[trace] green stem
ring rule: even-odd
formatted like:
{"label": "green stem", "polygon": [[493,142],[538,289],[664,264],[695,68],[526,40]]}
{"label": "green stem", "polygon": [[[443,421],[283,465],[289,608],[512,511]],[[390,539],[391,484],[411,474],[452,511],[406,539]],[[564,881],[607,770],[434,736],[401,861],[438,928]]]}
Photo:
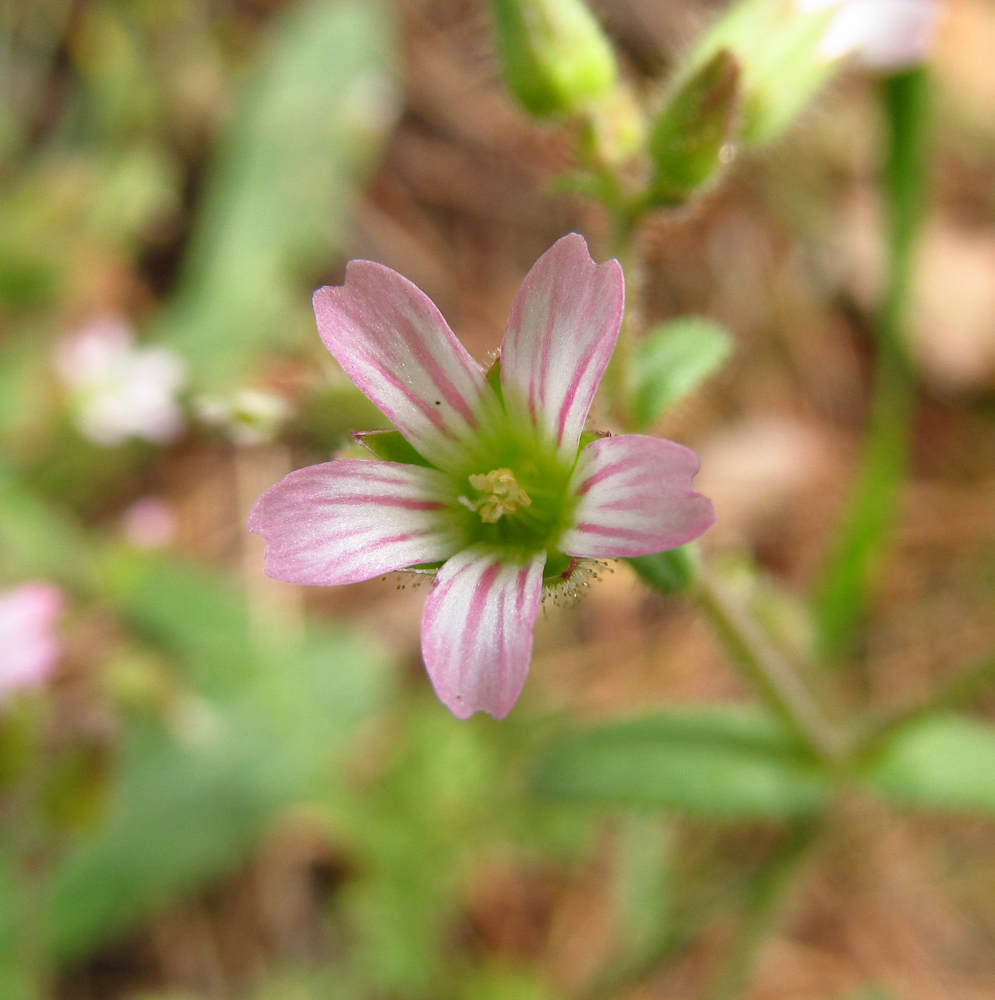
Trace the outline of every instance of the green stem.
{"label": "green stem", "polygon": [[761,949],[769,934],[772,925],[777,918],[788,890],[795,881],[801,862],[807,855],[821,828],[819,821],[798,827],[789,834],[787,841],[757,876],[750,890],[739,932],[717,980],[707,994],[708,1000],[731,1000],[740,995],[749,983]]}
{"label": "green stem", "polygon": [[[845,756],[846,745],[792,667],[747,613],[739,608],[709,571],[699,562],[695,592],[699,607],[710,621],[735,662],[744,668],[749,678],[819,759],[834,764]],[[629,283],[625,313],[617,347],[605,379],[613,410],[623,429],[628,429],[630,409],[628,403],[635,328],[639,324],[640,284],[634,241],[635,225],[630,218],[615,218],[613,249],[618,255]],[[645,579],[646,571],[637,569]]]}
{"label": "green stem", "polygon": [[826,657],[839,657],[850,640],[869,597],[878,563],[888,542],[906,466],[915,394],[914,379],[904,349],[903,334],[915,240],[919,226],[924,185],[923,144],[928,81],[924,70],[916,69],[884,79],[883,98],[889,131],[887,159],[882,180],[888,216],[888,281],[877,322],[877,363],[868,429],[861,465],[839,534],[830,553],[815,595],[817,630]]}
{"label": "green stem", "polygon": [[752,618],[738,605],[706,567],[700,565],[694,591],[699,608],[709,620],[728,651],[754,684],[815,755],[826,763],[833,765],[843,760],[847,750],[845,742],[790,664]]}

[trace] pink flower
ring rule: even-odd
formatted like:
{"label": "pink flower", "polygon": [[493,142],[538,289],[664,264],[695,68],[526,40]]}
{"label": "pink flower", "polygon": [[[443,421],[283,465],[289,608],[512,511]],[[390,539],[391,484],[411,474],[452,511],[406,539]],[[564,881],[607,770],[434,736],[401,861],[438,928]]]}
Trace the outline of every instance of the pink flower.
{"label": "pink flower", "polygon": [[54,624],[62,609],[62,594],[57,588],[43,583],[28,583],[0,593],[0,701],[17,689],[41,685],[48,679],[61,651],[59,640],[54,630]]}
{"label": "pink flower", "polygon": [[497,365],[486,375],[460,344],[434,305],[418,288],[387,267],[364,260],[348,264],[345,286],[320,288],[313,297],[320,336],[340,365],[399,431],[357,436],[382,461],[340,460],[295,471],[263,495],[250,513],[249,529],[267,538],[266,573],[287,582],[324,586],[357,582],[407,568],[436,572],[423,617],[421,651],[438,697],[461,719],[479,710],[504,718],[520,694],[530,662],[533,627],[543,590],[564,584],[585,560],[643,555],[678,546],[700,535],[715,520],[711,503],[691,488],[699,463],[693,451],[672,442],[639,434],[605,438],[584,431],[586,418],[616,342],[623,311],[624,279],[617,260],[596,267],[581,236],[572,233],[557,242],[533,267],[515,300]]}
{"label": "pink flower", "polygon": [[803,12],[832,8],[837,11],[830,21],[819,47],[820,54],[828,60],[849,56],[869,69],[887,72],[897,71],[923,61],[932,48],[940,13],[939,0],[797,0],[798,6]]}

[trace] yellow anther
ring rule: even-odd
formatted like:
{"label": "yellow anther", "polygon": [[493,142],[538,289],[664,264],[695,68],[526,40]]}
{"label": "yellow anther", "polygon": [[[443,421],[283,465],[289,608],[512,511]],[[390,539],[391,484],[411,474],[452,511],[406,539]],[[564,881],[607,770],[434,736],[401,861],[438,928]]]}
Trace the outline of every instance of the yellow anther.
{"label": "yellow anther", "polygon": [[520,508],[531,506],[532,500],[523,489],[519,486],[511,469],[501,468],[482,474],[472,474],[468,478],[473,489],[483,495],[473,500],[459,499],[467,506],[477,511],[484,523],[495,523],[504,515],[513,513]]}

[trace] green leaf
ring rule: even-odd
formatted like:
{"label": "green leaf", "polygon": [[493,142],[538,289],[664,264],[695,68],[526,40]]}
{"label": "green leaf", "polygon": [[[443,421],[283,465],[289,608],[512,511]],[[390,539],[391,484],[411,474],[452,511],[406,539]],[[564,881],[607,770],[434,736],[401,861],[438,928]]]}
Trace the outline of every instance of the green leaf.
{"label": "green leaf", "polygon": [[642,580],[659,593],[666,595],[680,593],[688,589],[695,579],[696,567],[692,546],[688,544],[668,551],[637,557],[631,557],[626,560],[633,568]]}
{"label": "green leaf", "polygon": [[735,706],[713,706],[688,709],[670,709],[647,716],[563,733],[541,748],[533,763],[532,783],[539,794],[563,800],[594,804],[638,806],[671,810],[726,820],[766,818],[779,819],[816,814],[828,803],[829,785],[815,763],[776,720],[757,709]]}
{"label": "green leaf", "polygon": [[733,343],[731,336],[719,323],[700,317],[686,317],[657,325],[639,345],[633,364],[633,397],[632,412],[638,428],[645,428],[653,424],[667,408],[694,390],[717,370],[731,356]]}
{"label": "green leaf", "polygon": [[197,389],[223,390],[242,379],[261,352],[314,334],[308,304],[311,279],[343,245],[357,192],[379,154],[397,107],[391,68],[394,60],[390,16],[379,4],[353,0],[313,0],[290,8],[237,107],[227,139],[211,173],[204,210],[197,223],[178,301],[163,321],[162,336],[189,359]]}
{"label": "green leaf", "polygon": [[967,718],[950,716],[928,719],[899,731],[863,770],[863,778],[880,796],[897,804],[941,812],[995,815],[995,726]]}

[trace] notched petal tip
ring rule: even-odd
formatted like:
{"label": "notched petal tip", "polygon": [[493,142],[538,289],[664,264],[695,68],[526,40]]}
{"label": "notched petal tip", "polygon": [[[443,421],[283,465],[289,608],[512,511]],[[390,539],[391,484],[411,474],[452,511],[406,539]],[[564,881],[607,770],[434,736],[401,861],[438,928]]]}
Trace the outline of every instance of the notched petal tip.
{"label": "notched petal tip", "polygon": [[496,405],[492,388],[486,384],[483,371],[459,342],[434,304],[418,287],[388,267],[371,261],[358,260],[348,263],[344,285],[319,288],[312,296],[320,339],[356,386],[368,397],[418,452],[440,467],[450,468],[464,463],[468,445],[476,436],[481,423]]}
{"label": "notched petal tip", "polygon": [[565,456],[574,457],[597,388],[614,350],[624,311],[624,277],[620,264],[614,259],[599,265],[594,262],[583,237],[574,233],[561,238],[539,259],[527,275],[512,308],[502,347],[501,383],[510,412],[530,423]]}

